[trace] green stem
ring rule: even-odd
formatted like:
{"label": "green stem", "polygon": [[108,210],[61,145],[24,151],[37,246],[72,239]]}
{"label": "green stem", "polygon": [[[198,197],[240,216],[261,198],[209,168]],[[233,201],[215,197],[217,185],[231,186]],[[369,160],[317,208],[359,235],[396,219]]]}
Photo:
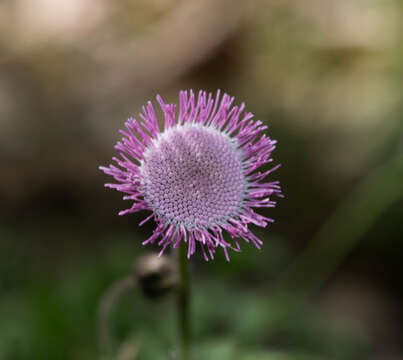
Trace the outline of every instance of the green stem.
{"label": "green stem", "polygon": [[403,197],[403,187],[402,183],[403,171],[403,157],[399,153],[371,172],[351,193],[346,195],[344,202],[337,208],[314,237],[311,242],[277,282],[272,292],[270,307],[276,307],[277,311],[272,320],[271,327],[273,332],[287,316],[293,316],[294,311],[299,311],[308,303],[309,299],[325,282],[354,248],[358,246],[359,242],[370,229],[379,217],[389,208]]}
{"label": "green stem", "polygon": [[114,341],[113,334],[110,328],[110,315],[120,298],[126,293],[134,289],[136,284],[132,276],[127,276],[117,281],[105,292],[100,301],[98,308],[98,343],[101,359],[112,359],[113,355]]}
{"label": "green stem", "polygon": [[283,285],[296,289],[308,296],[320,287],[330,276],[345,258],[359,243],[362,238],[370,229],[376,221],[385,211],[402,198],[403,192],[402,178],[403,174],[403,156],[399,153],[398,156],[391,158],[369,174],[351,193],[346,195],[344,202],[337,208],[314,237],[306,249],[298,258],[281,280]]}
{"label": "green stem", "polygon": [[186,257],[186,248],[184,243],[179,246],[177,259],[178,263],[179,282],[178,289],[178,297],[177,301],[178,311],[179,331],[180,351],[180,360],[191,360],[191,329],[190,306],[190,279],[188,265],[188,260]]}

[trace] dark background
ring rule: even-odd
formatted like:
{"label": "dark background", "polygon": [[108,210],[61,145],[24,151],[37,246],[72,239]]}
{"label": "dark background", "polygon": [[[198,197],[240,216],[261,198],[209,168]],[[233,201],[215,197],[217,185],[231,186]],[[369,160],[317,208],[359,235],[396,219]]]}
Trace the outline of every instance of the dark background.
{"label": "dark background", "polygon": [[[0,4],[0,360],[98,359],[96,310],[101,296],[115,281],[131,273],[133,261],[154,249],[139,245],[152,232],[152,224],[137,228],[145,213],[118,217],[116,212],[126,206],[119,193],[104,189],[103,183],[110,180],[97,169],[99,165],[107,165],[114,154],[113,145],[119,138],[118,131],[128,116],[137,116],[142,104],[159,93],[167,100],[175,103],[180,89],[222,90],[247,103],[247,110],[269,125],[269,135],[280,141],[273,158],[284,165],[272,176],[281,181],[285,197],[276,208],[262,213],[277,219],[272,228],[255,231],[266,242],[261,252],[244,243],[242,254],[233,254],[229,264],[221,253],[213,263],[205,263],[199,256],[191,260],[192,271],[195,359],[287,360],[292,359],[355,359],[388,360],[403,359],[402,302],[403,124],[403,1],[345,0],[270,1],[188,0],[69,0],[2,0]],[[171,295],[151,302],[137,290],[122,297],[111,315],[111,328],[117,339],[115,359],[176,359],[175,304]]]}

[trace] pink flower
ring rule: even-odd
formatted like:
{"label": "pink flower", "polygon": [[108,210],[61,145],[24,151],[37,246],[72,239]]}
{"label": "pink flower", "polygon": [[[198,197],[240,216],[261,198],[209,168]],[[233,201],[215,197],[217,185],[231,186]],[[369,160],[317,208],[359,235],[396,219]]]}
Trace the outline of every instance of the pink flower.
{"label": "pink flower", "polygon": [[[196,100],[193,91],[181,91],[179,97],[179,108],[176,114],[176,104],[167,104],[157,95],[164,117],[164,125],[161,131],[152,102],[143,107],[139,121],[131,117],[126,123],[126,129],[120,131],[124,137],[115,147],[121,158],[113,158],[116,164],[99,168],[105,173],[114,177],[117,183],[104,185],[127,194],[124,199],[133,201],[131,208],[121,211],[119,215],[145,210],[153,212],[140,225],[151,219],[157,223],[153,233],[142,245],[157,242],[161,249],[160,256],[170,244],[176,249],[182,241],[188,245],[188,257],[194,254],[198,245],[205,259],[213,259],[216,248],[221,247],[229,261],[228,249],[240,251],[239,238],[251,242],[259,249],[263,242],[252,233],[248,227],[250,223],[263,227],[274,220],[255,213],[254,208],[275,207],[276,202],[272,200],[273,196],[282,197],[279,181],[264,182],[265,178],[279,167],[279,164],[262,173],[256,169],[272,161],[271,154],[275,147],[276,141],[261,133],[267,128],[261,121],[254,121],[252,113],[244,113],[245,105],[233,106],[234,98],[224,94],[220,99],[220,91],[214,96],[201,90]],[[225,229],[233,240],[226,240],[223,235]]]}

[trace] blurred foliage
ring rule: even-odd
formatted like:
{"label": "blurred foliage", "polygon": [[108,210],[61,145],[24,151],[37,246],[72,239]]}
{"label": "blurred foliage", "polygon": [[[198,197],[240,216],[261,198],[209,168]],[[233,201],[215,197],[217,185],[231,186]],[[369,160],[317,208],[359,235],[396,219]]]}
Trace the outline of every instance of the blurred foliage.
{"label": "blurred foliage", "polygon": [[[28,261],[26,257],[15,256],[12,261],[1,261],[3,274],[8,274],[1,286],[2,296],[0,303],[0,356],[11,360],[28,359],[81,359],[96,358],[96,311],[101,295],[114,280],[131,272],[131,263],[140,250],[128,233],[106,234],[96,240],[105,245],[100,248],[85,248],[76,253],[66,253],[56,249],[57,265]],[[238,259],[235,255],[225,271],[221,271],[225,264],[219,260],[208,267],[199,259],[194,268],[193,312],[196,359],[225,358],[240,359],[356,359],[357,353],[364,354],[369,341],[356,334],[348,334],[343,330],[335,330],[322,321],[316,311],[309,311],[285,318],[280,327],[272,328],[272,321],[285,303],[269,303],[270,293],[264,294],[255,285],[270,279],[278,270],[279,265],[268,268],[264,264],[276,254],[286,253],[284,241],[280,251],[281,243],[269,238],[266,247],[258,255],[256,249],[247,248]],[[160,301],[149,301],[138,290],[124,296],[116,306],[111,319],[113,330],[120,342],[135,341],[139,359],[167,358],[167,353],[175,354],[176,320],[174,301],[170,296]],[[17,241],[24,245],[24,240],[9,232],[2,244],[10,246]],[[268,345],[274,349],[284,349],[271,352],[264,350]],[[75,232],[77,237],[86,235]],[[246,279],[238,279],[241,273]],[[207,272],[199,275],[199,270]],[[292,303],[294,299],[285,300]]]}

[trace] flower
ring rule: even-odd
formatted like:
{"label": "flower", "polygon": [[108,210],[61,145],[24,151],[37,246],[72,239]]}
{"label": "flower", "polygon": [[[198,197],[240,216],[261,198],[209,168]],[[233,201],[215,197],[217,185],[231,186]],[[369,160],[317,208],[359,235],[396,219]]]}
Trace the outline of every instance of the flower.
{"label": "flower", "polygon": [[[277,143],[261,132],[267,128],[261,121],[252,120],[253,115],[248,112],[244,113],[245,105],[233,106],[234,98],[226,94],[221,97],[219,89],[215,97],[210,93],[201,90],[196,98],[192,90],[180,92],[178,115],[175,104],[166,104],[158,94],[157,98],[164,116],[164,125],[161,131],[155,110],[151,102],[142,107],[141,120],[129,118],[125,130],[119,130],[124,138],[114,147],[121,156],[112,158],[116,164],[99,168],[105,173],[114,177],[117,183],[104,185],[125,193],[124,199],[134,201],[129,209],[120,211],[119,215],[145,210],[153,211],[140,225],[153,218],[157,224],[153,234],[142,244],[157,243],[162,248],[159,257],[170,244],[176,249],[182,241],[187,244],[187,258],[194,254],[198,245],[206,260],[213,259],[217,247],[222,247],[229,262],[228,248],[240,252],[239,237],[259,248],[264,243],[250,231],[248,224],[264,227],[274,220],[255,213],[254,208],[275,207],[276,201],[270,200],[272,196],[282,197],[279,181],[264,182],[264,178],[277,169],[279,164],[264,172],[256,170],[271,161],[271,154]],[[223,230],[229,233],[231,240],[224,239]]]}

